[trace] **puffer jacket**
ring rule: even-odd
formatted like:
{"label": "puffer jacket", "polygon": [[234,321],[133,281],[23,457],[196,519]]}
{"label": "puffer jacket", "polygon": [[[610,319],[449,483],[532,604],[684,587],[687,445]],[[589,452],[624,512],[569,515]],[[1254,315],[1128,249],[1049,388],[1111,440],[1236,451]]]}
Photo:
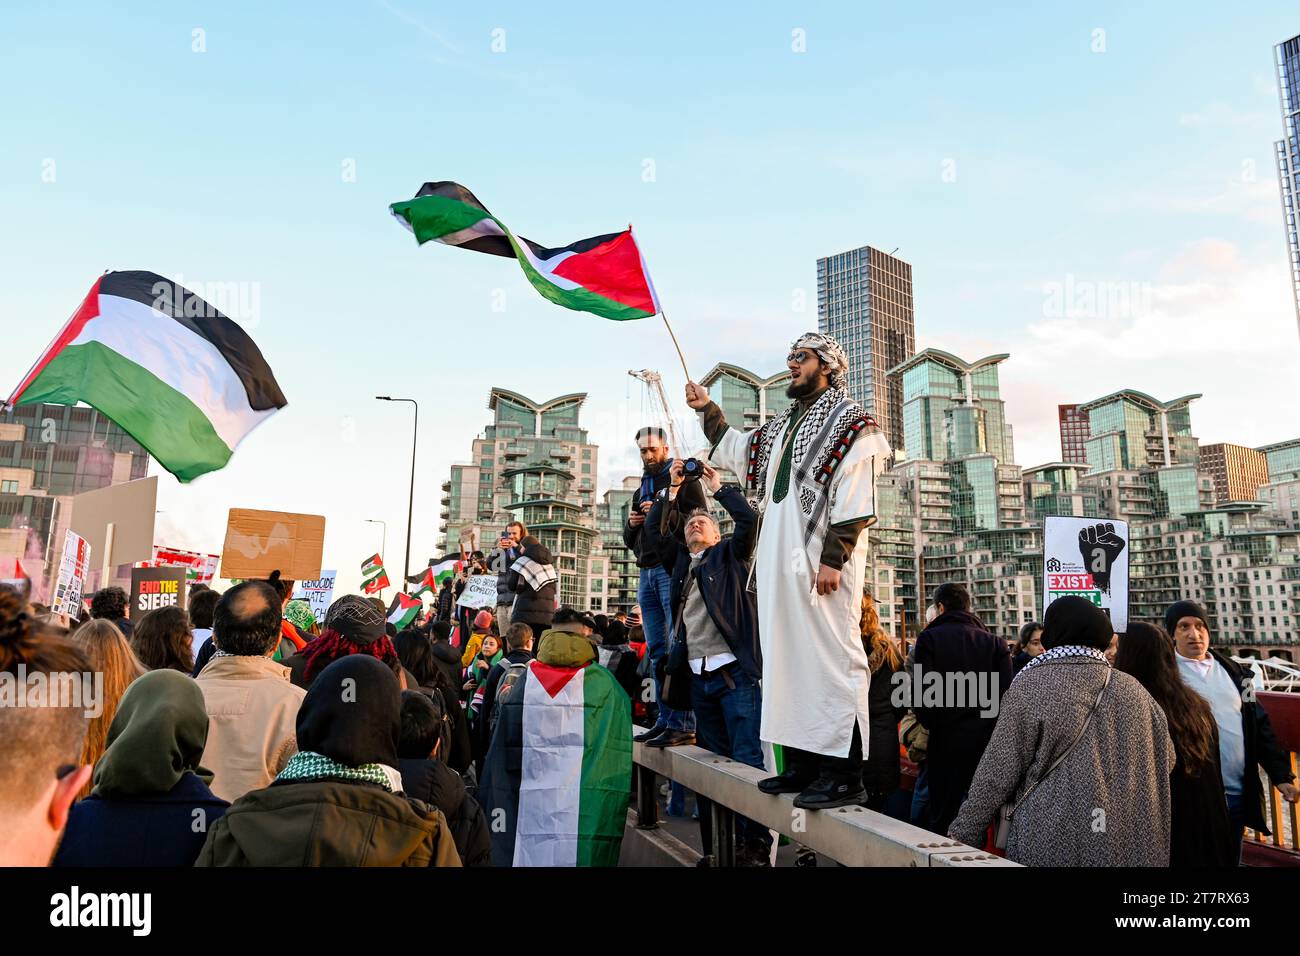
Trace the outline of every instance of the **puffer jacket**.
{"label": "puffer jacket", "polygon": [[[516,595],[511,616],[511,623],[526,623],[532,628],[535,634],[550,626],[555,612],[558,580],[545,585],[535,592],[519,572],[511,570],[508,574],[508,586]],[[526,546],[521,555],[543,565],[554,565],[554,559],[550,551],[543,545],[539,543]]]}
{"label": "puffer jacket", "polygon": [[195,866],[223,866],[306,867],[347,866],[459,867],[461,863],[450,826],[442,812],[418,800],[394,794],[372,784],[327,780],[284,782],[251,792],[236,801],[210,829]]}
{"label": "puffer jacket", "polygon": [[440,810],[447,819],[463,866],[491,866],[490,834],[484,812],[476,800],[469,795],[461,777],[440,760],[430,759],[400,759],[398,766],[405,794]]}

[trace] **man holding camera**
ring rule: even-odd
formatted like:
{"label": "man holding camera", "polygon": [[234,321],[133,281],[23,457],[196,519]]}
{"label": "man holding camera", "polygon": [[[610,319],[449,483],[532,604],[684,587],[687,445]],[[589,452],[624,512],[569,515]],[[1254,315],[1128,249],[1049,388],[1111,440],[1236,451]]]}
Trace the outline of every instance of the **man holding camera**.
{"label": "man holding camera", "polygon": [[786,394],[794,400],[785,413],[746,433],[729,427],[721,410],[694,381],[686,385],[686,403],[699,412],[706,437],[713,445],[712,462],[739,474],[762,516],[755,569],[759,630],[763,658],[762,739],[785,747],[785,772],[759,784],[766,793],[798,792],[795,807],[819,810],[856,803],[865,797],[860,777],[869,712],[870,667],[859,633],[867,546],[862,533],[874,520],[874,477],[892,451],[876,422],[846,391],[847,358],[834,337],[813,331],[797,338],[786,357],[792,380]]}
{"label": "man holding camera", "polygon": [[[630,503],[629,516],[623,531],[624,544],[635,554],[639,571],[638,598],[652,675],[666,651],[671,620],[671,580],[654,548],[648,547],[642,532],[649,512],[655,500],[669,485],[672,462],[664,429],[654,426],[646,426],[637,431],[636,439],[643,468],[642,480]],[[636,736],[634,741],[644,743],[663,736],[662,745],[673,746],[695,743],[693,714],[689,711],[674,710],[665,706],[660,698],[662,689],[656,679],[655,683],[658,717],[653,728]]]}

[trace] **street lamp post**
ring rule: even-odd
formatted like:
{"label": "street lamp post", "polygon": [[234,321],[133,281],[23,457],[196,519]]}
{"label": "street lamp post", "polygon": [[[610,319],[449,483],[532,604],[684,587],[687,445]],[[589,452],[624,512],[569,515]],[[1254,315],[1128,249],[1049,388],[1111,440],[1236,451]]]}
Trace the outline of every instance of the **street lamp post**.
{"label": "street lamp post", "polygon": [[[383,556],[386,551],[386,521],[379,519],[363,519],[368,523],[379,523],[382,527],[381,548],[380,552],[381,558],[381,563],[387,559]],[[383,596],[383,587],[379,591],[379,596],[382,601]]]}
{"label": "street lamp post", "polygon": [[389,396],[376,396],[376,399],[393,402],[410,402],[414,407],[412,464],[411,469],[410,492],[408,502],[408,524],[405,555],[402,574],[402,591],[405,592],[406,577],[409,573],[409,556],[412,530],[413,508],[413,497],[415,477],[416,457],[416,452],[418,437],[418,401],[408,398],[396,398]]}

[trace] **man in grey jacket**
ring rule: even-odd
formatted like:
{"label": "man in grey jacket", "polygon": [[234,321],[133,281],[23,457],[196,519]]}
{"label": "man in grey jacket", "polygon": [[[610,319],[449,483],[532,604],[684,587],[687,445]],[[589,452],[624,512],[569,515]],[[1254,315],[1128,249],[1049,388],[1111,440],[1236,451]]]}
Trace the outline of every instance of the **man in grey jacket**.
{"label": "man in grey jacket", "polygon": [[498,634],[505,635],[510,625],[511,610],[516,595],[510,588],[508,580],[510,568],[522,553],[519,543],[527,534],[527,528],[520,522],[511,522],[499,539],[498,546],[488,556],[488,568],[497,574],[497,597],[495,612]]}

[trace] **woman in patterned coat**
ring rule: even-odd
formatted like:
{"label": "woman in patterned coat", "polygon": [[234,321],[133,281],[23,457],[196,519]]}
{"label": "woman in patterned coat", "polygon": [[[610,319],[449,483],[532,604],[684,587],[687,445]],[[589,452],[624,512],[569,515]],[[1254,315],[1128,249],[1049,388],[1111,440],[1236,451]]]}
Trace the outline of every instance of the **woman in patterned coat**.
{"label": "woman in patterned coat", "polygon": [[1055,600],[1046,611],[1042,641],[1047,650],[1023,667],[1002,700],[995,729],[978,767],[967,798],[948,834],[972,846],[984,846],[986,830],[1004,803],[1021,800],[1012,817],[1006,851],[1008,859],[1030,866],[1168,866],[1170,851],[1170,776],[1176,757],[1163,711],[1135,678],[1111,669],[1104,653],[1112,638],[1112,626],[1104,613],[1084,598],[1071,596]]}

